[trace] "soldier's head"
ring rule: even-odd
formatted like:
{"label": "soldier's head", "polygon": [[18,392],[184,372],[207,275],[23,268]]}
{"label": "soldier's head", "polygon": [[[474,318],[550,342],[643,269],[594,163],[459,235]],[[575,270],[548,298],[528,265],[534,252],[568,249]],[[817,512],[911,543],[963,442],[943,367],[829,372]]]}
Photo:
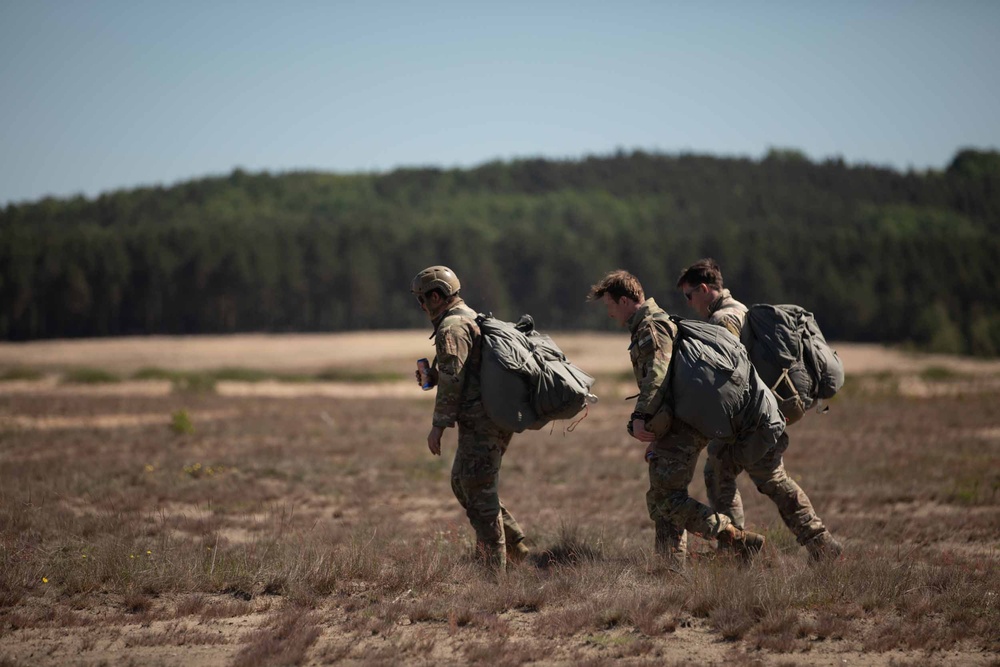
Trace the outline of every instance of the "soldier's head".
{"label": "soldier's head", "polygon": [[708,318],[711,305],[723,290],[723,277],[718,263],[713,258],[704,258],[686,268],[679,277],[677,284],[691,307],[702,317]]}
{"label": "soldier's head", "polygon": [[419,272],[413,279],[411,283],[411,291],[415,296],[422,310],[432,319],[436,318],[454,301],[459,298],[461,283],[453,271],[446,267],[438,265],[429,267]]}
{"label": "soldier's head", "polygon": [[628,272],[620,269],[608,273],[597,283],[591,287],[587,300],[592,301],[600,300],[606,305],[608,316],[614,320],[621,326],[626,326],[628,320],[645,301],[643,289],[637,278]]}

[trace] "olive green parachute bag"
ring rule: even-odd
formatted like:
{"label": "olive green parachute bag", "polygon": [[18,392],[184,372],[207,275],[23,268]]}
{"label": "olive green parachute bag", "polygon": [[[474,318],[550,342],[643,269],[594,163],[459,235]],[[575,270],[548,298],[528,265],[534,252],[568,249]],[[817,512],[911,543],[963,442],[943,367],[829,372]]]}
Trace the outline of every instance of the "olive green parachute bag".
{"label": "olive green parachute bag", "polygon": [[551,421],[573,418],[598,398],[590,392],[595,379],[569,361],[550,336],[535,331],[533,319],[526,314],[515,324],[481,314],[475,319],[482,336],[481,384],[483,405],[489,418],[504,430],[519,432],[529,429],[540,429]]}
{"label": "olive green parachute bag", "polygon": [[714,455],[726,450],[728,456],[742,465],[749,465],[760,459],[778,440],[784,431],[785,421],[778,408],[777,400],[764,384],[751,364],[744,346],[725,327],[663,314],[653,317],[673,337],[673,348],[667,377],[660,390],[665,393],[663,400],[672,412],[672,417],[683,422],[711,441]]}
{"label": "olive green parachute bag", "polygon": [[749,308],[740,339],[746,348],[751,362],[764,382],[778,398],[779,407],[789,424],[795,423],[822,399],[832,398],[843,385],[845,377],[842,363],[836,352],[829,346],[812,313],[796,305],[778,305],[756,304]]}

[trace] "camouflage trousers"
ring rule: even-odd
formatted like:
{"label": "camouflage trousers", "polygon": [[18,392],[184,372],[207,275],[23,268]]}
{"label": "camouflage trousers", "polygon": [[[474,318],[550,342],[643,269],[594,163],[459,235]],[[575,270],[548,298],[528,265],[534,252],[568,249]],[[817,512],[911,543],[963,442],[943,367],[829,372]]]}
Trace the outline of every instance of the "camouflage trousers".
{"label": "camouflage trousers", "polygon": [[656,551],[682,563],[686,555],[686,529],[713,539],[731,523],[730,518],[697,501],[688,494],[688,487],[693,478],[700,452],[707,444],[707,439],[692,428],[676,420],[669,433],[654,442],[650,449],[649,464],[650,487],[646,496],[648,512],[656,527]]}
{"label": "camouflage trousers", "polygon": [[808,497],[795,481],[788,477],[783,464],[783,455],[789,444],[787,431],[770,450],[760,460],[749,466],[741,466],[727,457],[714,455],[715,447],[710,447],[704,470],[705,483],[710,502],[716,510],[729,516],[737,527],[743,528],[745,519],[741,497],[737,487],[736,479],[741,472],[746,471],[760,492],[769,497],[775,504],[783,521],[802,545],[826,531],[825,526],[817,515]]}
{"label": "camouflage trousers", "polygon": [[506,549],[508,544],[512,546],[524,540],[524,534],[517,522],[500,500],[498,490],[502,458],[512,438],[512,433],[500,429],[486,418],[473,421],[460,421],[458,427],[458,445],[451,473],[451,486],[456,497],[463,508],[476,534],[478,556],[491,566],[501,569],[506,566]]}

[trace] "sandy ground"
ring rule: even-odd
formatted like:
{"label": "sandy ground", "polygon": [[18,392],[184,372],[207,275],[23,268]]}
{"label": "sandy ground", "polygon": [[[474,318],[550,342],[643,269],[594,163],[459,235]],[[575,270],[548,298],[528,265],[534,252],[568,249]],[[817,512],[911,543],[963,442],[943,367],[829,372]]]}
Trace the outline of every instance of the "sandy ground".
{"label": "sandy ground", "polygon": [[[43,369],[90,367],[127,374],[149,366],[179,371],[230,367],[292,372],[340,367],[359,368],[370,366],[398,368],[402,372],[409,372],[417,358],[433,356],[433,347],[426,330],[402,330],[324,334],[244,335],[171,337],[162,336],[0,343],[0,368],[21,366]],[[928,368],[943,367],[958,373],[977,375],[1000,375],[1000,360],[987,361],[944,355],[917,354],[879,345],[840,342],[834,344],[849,374],[889,372],[914,373]],[[625,333],[555,332],[553,337],[572,361],[592,373],[615,373],[629,370],[627,354],[628,338]]]}
{"label": "sandy ground", "polygon": [[[433,392],[421,392],[412,382],[342,383],[219,382],[215,395],[187,397],[173,394],[169,381],[125,382],[107,385],[63,385],[52,376],[42,380],[0,383],[0,430],[8,437],[0,451],[0,471],[57,468],[57,451],[71,452],[83,480],[91,460],[107,460],[120,479],[154,461],[140,476],[168,475],[168,464],[190,461],[247,462],[247,488],[297,507],[304,525],[385,525],[416,541],[434,531],[464,531],[464,518],[437,469],[428,465],[421,441]],[[996,555],[996,503],[972,505],[946,501],[950,495],[987,494],[974,484],[962,486],[1000,444],[1000,426],[991,397],[951,398],[944,402],[889,399],[884,402],[848,396],[825,417],[813,415],[795,427],[796,449],[789,456],[796,475],[805,475],[826,519],[855,549],[870,542],[898,540],[930,563],[941,553],[988,559]],[[57,620],[0,633],[0,666],[84,664],[229,665],[281,606],[280,598],[259,594],[249,603],[250,613],[228,617],[180,613],[190,596],[169,593],[152,599],[149,620],[122,612],[122,600],[100,591],[86,598],[84,608],[66,611],[67,601],[40,589],[15,612],[31,619],[59,607]],[[430,350],[425,330],[357,334],[109,339],[0,345],[0,368],[20,365],[53,370],[85,365],[125,373],[148,366],[187,371],[228,366],[286,371],[396,364],[405,369]],[[645,531],[635,544],[647,544],[650,530],[642,514],[645,481],[622,462],[628,444],[621,432],[623,405],[604,379],[609,398],[600,402],[572,438],[557,430],[521,434],[508,466],[505,487],[519,503],[519,515],[551,530],[566,516],[602,516],[614,532]],[[404,609],[389,630],[368,634],[357,623],[379,600],[376,586],[345,589],[319,601],[315,610],[321,633],[305,664],[395,664],[401,649],[417,664],[469,664],[469,648],[507,651],[530,663],[533,647],[541,645],[536,614],[509,609],[494,622],[509,628],[502,646],[488,628],[455,628],[445,621],[410,621],[419,600],[405,592],[395,599]],[[809,664],[813,665],[996,664],[996,656],[960,645],[948,651],[898,650],[865,653],[857,640],[811,642],[809,652],[765,653],[722,640],[705,619],[686,616],[675,631],[652,639],[651,650],[631,657],[620,648],[648,641],[632,628],[592,631],[553,641],[559,646],[536,664]],[[963,385],[996,389],[1000,363],[931,355],[915,355],[871,345],[836,345],[851,375],[900,374],[900,394],[919,397]],[[252,543],[272,521],[265,512],[224,512],[205,503],[158,501],[149,493],[150,515],[177,525],[178,540],[214,520],[222,521],[216,533],[231,544]],[[562,334],[554,336],[572,360],[595,374],[628,372],[625,334]],[[322,493],[311,492],[293,475],[277,478],[262,471],[290,466],[304,476],[327,460],[342,462],[342,475]],[[185,441],[168,434],[169,415],[177,408],[186,410],[199,430]],[[746,486],[743,493],[755,522],[775,521],[774,511]],[[915,375],[926,368],[945,368],[967,377],[954,381],[922,382]],[[89,494],[67,494],[61,500],[86,519]],[[364,501],[361,493],[374,487],[394,489],[381,504]],[[793,557],[777,554],[772,569],[806,567]],[[379,422],[387,396],[403,418]],[[375,467],[353,446],[360,441],[386,465]],[[232,594],[206,594],[207,605],[234,604]],[[590,480],[599,484],[582,495],[568,480]],[[939,490],[913,492],[913,479]],[[865,465],[839,469],[844,460],[864,460]],[[136,462],[132,468],[115,464],[130,457]],[[876,433],[877,448],[866,438]]]}

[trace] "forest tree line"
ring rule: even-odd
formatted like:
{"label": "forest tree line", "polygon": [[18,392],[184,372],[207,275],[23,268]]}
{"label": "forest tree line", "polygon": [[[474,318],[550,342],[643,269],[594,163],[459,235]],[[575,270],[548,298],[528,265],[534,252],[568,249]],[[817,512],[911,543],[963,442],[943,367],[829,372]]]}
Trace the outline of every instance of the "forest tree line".
{"label": "forest tree line", "polygon": [[410,168],[383,174],[234,173],[174,185],[118,191],[93,198],[50,198],[0,209],[0,337],[11,341],[59,337],[248,332],[312,332],[426,326],[408,287],[412,275],[429,264],[449,264],[460,276],[469,305],[511,320],[528,311],[545,330],[611,327],[602,308],[583,302],[589,286],[609,269],[628,268],[668,310],[690,316],[674,284],[682,268],[704,256],[717,258],[734,296],[746,303],[797,303],[814,312],[828,339],[909,343],[930,350],[992,356],[1000,352],[1000,152],[962,150],[943,171],[907,172],[834,160],[812,162],[795,150],[773,150],[761,160],[632,152],[570,160],[534,159],[489,163],[470,169]]}

